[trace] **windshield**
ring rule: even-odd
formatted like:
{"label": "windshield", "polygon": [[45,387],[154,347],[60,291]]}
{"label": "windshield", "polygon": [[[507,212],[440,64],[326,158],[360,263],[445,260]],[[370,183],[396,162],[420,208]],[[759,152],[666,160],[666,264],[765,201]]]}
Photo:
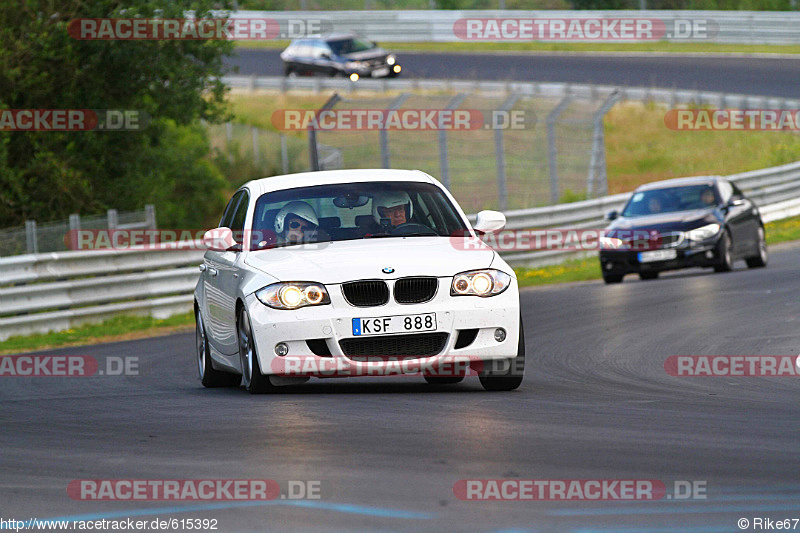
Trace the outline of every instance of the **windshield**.
{"label": "windshield", "polygon": [[375,44],[367,39],[357,38],[349,38],[341,40],[328,41],[328,44],[334,53],[340,56],[372,49],[375,48]]}
{"label": "windshield", "polygon": [[631,198],[621,214],[625,217],[632,217],[708,208],[717,204],[719,200],[713,185],[698,185],[638,191]]}
{"label": "windshield", "polygon": [[274,247],[308,243],[362,239],[425,236],[448,236],[468,230],[456,209],[441,189],[431,184],[412,182],[367,182],[305,187],[266,193],[259,197],[256,203],[252,227],[251,249],[255,250]]}

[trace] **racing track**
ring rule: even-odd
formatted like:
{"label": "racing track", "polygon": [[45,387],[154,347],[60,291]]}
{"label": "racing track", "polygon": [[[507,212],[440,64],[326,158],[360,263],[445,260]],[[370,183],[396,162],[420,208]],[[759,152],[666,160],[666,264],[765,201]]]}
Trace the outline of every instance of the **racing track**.
{"label": "racing track", "polygon": [[[748,271],[741,264],[729,275],[690,270],[645,283],[631,278],[618,287],[591,282],[522,291],[529,371],[521,389],[511,393],[483,393],[475,377],[453,387],[430,388],[418,378],[316,381],[279,395],[254,397],[239,389],[203,390],[195,375],[192,334],[60,350],[55,353],[140,357],[140,376],[77,378],[1,378],[0,392],[0,517],[9,518],[72,516],[154,518],[155,509],[164,509],[161,518],[218,518],[221,531],[501,531],[665,530],[678,527],[701,531],[735,531],[740,517],[794,518],[800,516],[799,381],[791,378],[683,378],[667,376],[662,364],[669,355],[788,355],[800,352],[800,246],[774,250],[768,269]],[[70,480],[87,479],[231,479],[322,480],[322,500],[294,504],[280,499],[266,505],[138,502],[83,502],[70,500],[64,490]],[[686,502],[464,502],[455,498],[451,489],[457,479],[478,478],[606,479],[706,480],[709,499]]]}
{"label": "racing track", "polygon": [[[397,53],[404,77],[415,78],[535,81],[586,83],[715,91],[738,94],[765,95],[789,98],[799,98],[800,57],[695,56],[691,55],[595,54],[433,53],[407,52],[401,51]],[[238,56],[227,59],[227,66],[239,67],[239,75],[282,76],[282,65],[278,50],[238,50]]]}

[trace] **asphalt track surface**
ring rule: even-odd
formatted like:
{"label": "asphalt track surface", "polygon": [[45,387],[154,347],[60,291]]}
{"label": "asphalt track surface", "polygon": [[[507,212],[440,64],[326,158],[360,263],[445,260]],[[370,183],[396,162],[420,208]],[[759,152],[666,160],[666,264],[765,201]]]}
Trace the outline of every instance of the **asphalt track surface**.
{"label": "asphalt track surface", "polygon": [[[65,517],[72,519],[217,518],[221,532],[304,531],[657,531],[661,530],[736,531],[738,518],[800,518],[800,404],[800,380],[789,377],[672,377],[662,365],[670,355],[792,355],[800,352],[800,247],[774,251],[768,269],[747,270],[741,262],[731,274],[695,270],[667,275],[656,281],[627,280],[616,287],[590,282],[524,290],[521,295],[527,342],[527,372],[521,389],[507,393],[484,393],[474,377],[456,386],[431,387],[418,378],[316,380],[277,395],[251,396],[242,389],[203,389],[196,376],[193,333],[60,350],[51,353],[93,355],[101,364],[109,356],[139,357],[139,376],[75,378],[0,377],[0,518]],[[74,479],[275,479],[284,488],[289,480],[321,480],[320,500],[237,503],[72,501],[64,489]],[[497,502],[459,501],[452,492],[455,481],[473,478],[574,479],[655,479],[664,481],[670,493],[675,480],[706,482],[706,500]]]}
{"label": "asphalt track surface", "polygon": [[[788,98],[800,98],[800,57],[695,56],[691,55],[599,54],[437,53],[402,52],[397,53],[405,78],[422,78],[496,81],[500,80],[587,83],[606,85],[651,87],[714,91],[735,94],[764,95]],[[227,59],[227,66],[238,67],[238,73],[245,75],[278,76],[283,74],[279,50],[238,50],[237,56]]]}

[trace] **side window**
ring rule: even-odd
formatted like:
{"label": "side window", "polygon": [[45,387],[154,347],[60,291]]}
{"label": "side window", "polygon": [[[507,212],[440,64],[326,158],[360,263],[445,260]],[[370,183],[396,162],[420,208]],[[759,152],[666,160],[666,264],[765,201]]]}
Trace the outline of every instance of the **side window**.
{"label": "side window", "polygon": [[736,196],[740,197],[744,197],[744,195],[742,191],[734,184],[731,183],[731,186],[733,191],[733,195]]}
{"label": "side window", "polygon": [[312,50],[314,59],[318,59],[323,57],[323,55],[331,56],[331,51],[329,47],[323,42],[319,42],[314,44]]}
{"label": "side window", "polygon": [[220,222],[219,227],[224,227],[231,228],[231,224],[239,202],[244,195],[245,195],[245,191],[239,191],[232,197],[227,206],[222,217]]}
{"label": "side window", "polygon": [[243,243],[243,233],[246,216],[249,204],[249,196],[246,191],[239,191],[242,195],[241,200],[234,213],[230,228],[233,232],[234,239],[239,243]]}
{"label": "side window", "polygon": [[[729,201],[732,195],[735,194],[734,189],[735,188],[731,183],[727,181],[722,180],[718,182],[719,191],[721,198],[722,203],[725,204]],[[738,193],[741,194],[741,192]]]}

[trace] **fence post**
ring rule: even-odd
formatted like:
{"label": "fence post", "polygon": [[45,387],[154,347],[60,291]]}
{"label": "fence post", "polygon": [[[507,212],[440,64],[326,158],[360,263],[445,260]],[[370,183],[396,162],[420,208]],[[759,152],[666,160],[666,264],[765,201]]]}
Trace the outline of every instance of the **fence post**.
{"label": "fence post", "polygon": [[70,230],[69,237],[69,250],[78,250],[78,233],[81,229],[80,224],[80,218],[79,214],[69,214],[69,226]]}
{"label": "fence post", "polygon": [[155,204],[146,204],[145,206],[146,220],[147,228],[153,230],[157,229],[156,215]]}
{"label": "fence post", "polygon": [[25,222],[27,253],[34,254],[38,253],[37,225],[35,220],[26,220]]}
{"label": "fence post", "polygon": [[251,127],[252,142],[253,152],[253,158],[254,164],[258,164],[259,160],[258,132],[258,129],[255,127]]}
{"label": "fence post", "polygon": [[286,136],[285,134],[280,134],[280,145],[281,153],[282,169],[284,174],[289,174],[289,169],[288,148]]}
{"label": "fence post", "polygon": [[[446,129],[440,128],[438,132],[440,163],[440,178],[446,189],[450,190],[449,161],[447,146],[447,140]],[[447,110],[454,110],[458,108],[466,97],[467,93],[461,93],[452,98],[448,103],[446,107]]]}
{"label": "fence post", "polygon": [[[388,130],[384,128],[379,131],[379,136],[381,156],[382,168],[390,169],[390,157],[388,135]],[[410,95],[409,93],[402,93],[391,102],[387,109],[389,111],[398,109]]]}
{"label": "fence post", "polygon": [[[507,197],[506,174],[504,151],[503,132],[503,128],[497,127],[493,122],[495,140],[496,158],[498,195],[498,205],[500,211],[507,211]],[[521,96],[518,94],[513,94],[506,99],[499,111],[504,112],[508,112],[514,105]]]}
{"label": "fence post", "polygon": [[548,115],[546,120],[546,124],[548,143],[548,158],[550,182],[550,190],[551,204],[557,204],[559,199],[558,175],[557,162],[557,151],[555,135],[555,123],[559,116],[569,104],[572,98],[568,93],[561,101]]}
{"label": "fence post", "polygon": [[[318,148],[316,131],[313,126],[313,124],[309,124],[308,129],[309,153],[309,157],[310,171],[316,171],[320,170]],[[320,112],[333,108],[341,99],[337,93],[334,93],[329,99],[317,112],[317,117]]]}
{"label": "fence post", "polygon": [[603,120],[605,115],[619,99],[619,93],[615,90],[606,100],[597,112],[593,115],[593,139],[587,183],[587,197],[600,196],[607,194],[608,187],[607,180]]}
{"label": "fence post", "polygon": [[118,213],[116,209],[109,209],[107,212],[107,223],[108,229],[112,230],[118,228]]}

